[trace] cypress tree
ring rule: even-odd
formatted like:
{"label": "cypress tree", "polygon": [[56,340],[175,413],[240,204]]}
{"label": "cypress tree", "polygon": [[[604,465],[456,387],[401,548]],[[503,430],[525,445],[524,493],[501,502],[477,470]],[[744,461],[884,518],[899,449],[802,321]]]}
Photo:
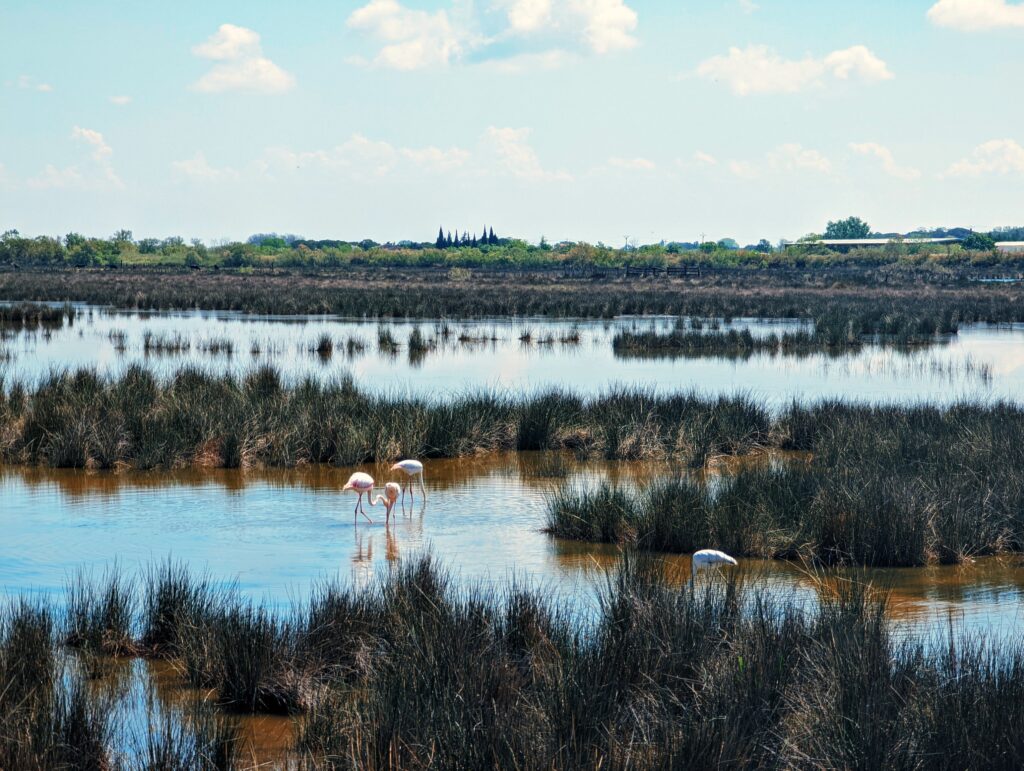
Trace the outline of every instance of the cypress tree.
{"label": "cypress tree", "polygon": [[487,227],[485,225],[481,232],[480,240],[479,241],[482,246],[488,243],[487,231]]}
{"label": "cypress tree", "polygon": [[477,247],[478,245],[478,240],[476,235],[475,231],[470,242],[472,247]]}
{"label": "cypress tree", "polygon": [[446,238],[445,247],[447,248],[452,246],[453,242],[452,238],[451,231],[449,231]]}
{"label": "cypress tree", "polygon": [[439,228],[439,232],[435,244],[436,248],[441,249],[445,249],[445,238],[443,228]]}
{"label": "cypress tree", "polygon": [[460,237],[457,230],[456,229],[454,237],[453,244],[454,247],[458,247],[460,244]]}
{"label": "cypress tree", "polygon": [[494,245],[498,243],[498,239],[496,237],[492,227],[491,226],[488,238],[488,244]]}

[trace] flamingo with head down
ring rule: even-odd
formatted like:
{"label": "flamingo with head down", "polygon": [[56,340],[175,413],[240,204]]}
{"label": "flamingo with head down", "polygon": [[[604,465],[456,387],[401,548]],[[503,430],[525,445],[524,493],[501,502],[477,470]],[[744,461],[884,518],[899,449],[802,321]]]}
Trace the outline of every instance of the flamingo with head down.
{"label": "flamingo with head down", "polygon": [[392,511],[398,500],[402,492],[402,488],[398,483],[392,482],[387,482],[384,487],[384,495],[377,495],[375,499],[370,501],[371,505],[375,505],[379,503],[383,503],[386,509],[386,527],[390,522],[390,518]]}
{"label": "flamingo with head down", "polygon": [[365,493],[369,501],[375,484],[373,477],[364,472],[355,472],[350,477],[348,481],[343,487],[343,491],[352,490],[356,491],[358,495],[354,512],[354,524],[356,523],[359,512],[372,524],[372,520],[367,516],[362,506],[362,498]]}
{"label": "flamingo with head down", "polygon": [[703,549],[694,553],[691,560],[691,580],[695,579],[698,572],[702,569],[719,565],[727,565],[734,566],[738,564],[737,560],[724,552],[712,549]]}

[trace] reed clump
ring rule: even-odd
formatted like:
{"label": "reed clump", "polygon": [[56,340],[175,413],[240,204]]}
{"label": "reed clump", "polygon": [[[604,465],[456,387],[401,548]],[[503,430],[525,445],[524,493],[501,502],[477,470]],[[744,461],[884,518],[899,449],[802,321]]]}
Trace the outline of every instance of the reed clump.
{"label": "reed clump", "polygon": [[667,332],[622,330],[613,337],[613,349],[618,356],[648,357],[689,357],[719,356],[730,358],[748,358],[756,354],[779,355],[807,355],[815,353],[841,354],[856,350],[867,344],[906,348],[935,345],[946,342],[959,330],[958,314],[950,310],[922,308],[912,313],[891,311],[885,312],[866,304],[838,308],[822,308],[812,319],[812,328],[756,336],[748,329],[736,329],[703,331],[703,321],[696,319],[687,324],[684,319],[678,319],[675,328]]}
{"label": "reed clump", "polygon": [[748,465],[726,476],[677,475],[637,488],[616,488],[607,484],[563,489],[548,499],[548,529],[558,537],[616,543],[627,539],[653,551],[685,552],[711,545],[734,554],[767,558],[799,558],[821,563],[902,566],[960,562],[976,556],[1020,551],[1024,542],[1024,476],[1018,471],[1024,461],[1024,451],[1015,437],[1024,426],[1024,415],[1018,407],[1002,403],[940,407],[858,406],[826,401],[814,406],[793,405],[776,418],[773,428],[773,446],[807,454],[773,463]]}
{"label": "reed clump", "polygon": [[0,456],[4,461],[84,468],[175,468],[187,466],[293,466],[306,463],[350,464],[410,457],[457,457],[501,450],[571,449],[579,455],[612,458],[688,457],[696,445],[684,436],[691,424],[703,425],[700,452],[732,454],[748,451],[768,443],[772,423],[766,411],[743,396],[710,400],[691,394],[659,395],[643,389],[613,389],[587,400],[564,390],[520,397],[505,393],[481,392],[434,400],[363,392],[346,376],[327,383],[310,379],[286,386],[276,368],[258,367],[241,376],[213,374],[188,366],[163,379],[144,367],[132,366],[116,378],[88,370],[53,372],[34,386],[13,382],[0,397]]}

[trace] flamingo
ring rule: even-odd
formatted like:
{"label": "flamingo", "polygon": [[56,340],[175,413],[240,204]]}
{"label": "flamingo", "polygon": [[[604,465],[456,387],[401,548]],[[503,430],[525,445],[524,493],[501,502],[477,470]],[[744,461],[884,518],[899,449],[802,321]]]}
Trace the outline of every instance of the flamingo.
{"label": "flamingo", "polygon": [[[410,477],[418,477],[419,482],[423,496],[424,503],[426,500],[426,493],[423,481],[423,475],[424,467],[422,462],[412,459],[407,459],[398,462],[391,466],[390,471],[401,471]],[[411,501],[414,497],[411,484],[409,490]],[[401,494],[404,505],[404,489]]]}
{"label": "flamingo", "polygon": [[373,477],[366,473],[362,472],[354,472],[343,487],[343,491],[350,490],[355,490],[358,494],[356,505],[354,511],[354,525],[357,519],[357,516],[360,512],[372,525],[372,520],[368,517],[362,507],[362,498],[365,493],[369,501],[375,484]]}
{"label": "flamingo", "polygon": [[712,549],[704,549],[696,552],[692,555],[691,564],[691,570],[692,576],[691,580],[695,579],[697,574],[701,569],[717,565],[729,565],[734,566],[738,564],[737,560],[724,552]]}
{"label": "flamingo", "polygon": [[387,482],[384,487],[384,495],[377,495],[375,499],[370,501],[371,505],[375,505],[379,503],[384,503],[386,510],[386,525],[389,524],[391,513],[402,491],[401,487],[398,483],[392,482]]}

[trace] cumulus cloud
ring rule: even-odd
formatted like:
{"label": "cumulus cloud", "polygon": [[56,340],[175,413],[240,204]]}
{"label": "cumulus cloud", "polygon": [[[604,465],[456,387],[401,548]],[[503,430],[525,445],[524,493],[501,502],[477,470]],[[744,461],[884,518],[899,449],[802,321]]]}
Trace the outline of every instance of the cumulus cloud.
{"label": "cumulus cloud", "polygon": [[936,25],[965,31],[983,31],[1002,28],[1024,28],[1024,3],[1011,3],[1006,0],[939,0],[927,12],[928,19]]}
{"label": "cumulus cloud", "polygon": [[718,160],[711,154],[701,151],[694,152],[693,158],[696,163],[702,166],[715,166],[718,164]]}
{"label": "cumulus cloud", "polygon": [[80,139],[93,148],[92,158],[96,161],[102,163],[107,162],[111,157],[113,152],[110,146],[106,142],[100,132],[90,129],[75,126],[72,131],[72,137],[76,139]]}
{"label": "cumulus cloud", "polygon": [[637,13],[622,0],[568,0],[568,9],[571,15],[578,17],[583,26],[583,36],[593,53],[602,54],[620,50],[627,50],[635,46],[637,41],[633,34],[638,22]]}
{"label": "cumulus cloud", "polygon": [[463,55],[466,35],[452,24],[446,10],[432,12],[410,9],[395,0],[372,0],[369,4],[357,9],[348,17],[347,24],[350,28],[365,31],[385,44],[379,51],[372,62],[379,66],[400,70],[414,70],[437,65],[446,65]]}
{"label": "cumulus cloud", "polygon": [[207,182],[214,182],[226,179],[233,179],[239,176],[237,171],[229,167],[215,168],[208,163],[204,153],[198,151],[192,158],[184,160],[172,162],[171,167],[186,177]]}
{"label": "cumulus cloud", "polygon": [[732,47],[726,55],[716,55],[698,65],[697,74],[701,77],[726,84],[735,94],[742,96],[763,93],[794,93],[822,84],[827,77],[845,80],[856,78],[865,82],[888,80],[894,77],[885,62],[864,46],[860,45],[832,52],[823,57],[806,56],[802,59],[785,59],[767,45],[753,45],[743,49]]}
{"label": "cumulus cloud", "polygon": [[192,52],[195,56],[215,62],[214,66],[192,85],[193,90],[205,93],[217,93],[234,90],[264,93],[282,93],[291,89],[295,84],[294,77],[262,54],[259,34],[250,29],[230,24],[222,24],[216,33],[206,41],[193,47]]}
{"label": "cumulus cloud", "polygon": [[[623,0],[497,0],[479,9],[470,4],[459,4],[433,11],[409,8],[397,0],[371,0],[348,15],[347,27],[362,32],[382,44],[370,61],[354,60],[359,63],[405,71],[446,66],[464,61],[508,64],[498,69],[515,71],[531,67],[549,67],[561,65],[576,51],[600,55],[633,48],[637,42],[634,33],[638,23],[637,13]],[[483,28],[499,27],[497,34],[485,35],[478,31]]]}
{"label": "cumulus cloud", "polygon": [[769,163],[773,168],[790,171],[799,170],[808,170],[824,174],[829,174],[833,168],[830,160],[816,150],[808,149],[797,143],[787,143],[780,146],[768,154]]}
{"label": "cumulus cloud", "polygon": [[909,181],[917,179],[921,176],[921,172],[915,168],[900,166],[896,161],[890,149],[877,143],[868,142],[866,143],[850,143],[850,147],[854,152],[865,156],[874,157],[880,161],[882,170],[887,174],[895,178]]}
{"label": "cumulus cloud", "polygon": [[113,151],[100,132],[92,129],[76,126],[72,128],[71,138],[84,143],[91,148],[90,158],[84,162],[60,168],[48,163],[40,174],[28,179],[26,183],[31,189],[84,189],[99,190],[124,188],[124,184],[111,165]]}
{"label": "cumulus cloud", "polygon": [[1013,139],[998,139],[986,142],[976,147],[969,158],[964,158],[951,165],[947,171],[945,176],[960,177],[979,177],[985,175],[1004,175],[1012,173],[1024,173],[1024,148]]}
{"label": "cumulus cloud", "polygon": [[567,180],[571,178],[567,173],[559,171],[554,172],[544,169],[536,152],[529,141],[531,130],[527,128],[496,127],[490,126],[485,133],[483,142],[485,153],[495,156],[497,163],[497,169],[518,178],[530,180]]}
{"label": "cumulus cloud", "polygon": [[517,33],[531,33],[545,29],[552,21],[552,0],[514,0],[509,5],[506,13],[510,31]]}
{"label": "cumulus cloud", "polygon": [[468,151],[458,148],[450,148],[446,150],[430,146],[423,148],[402,148],[400,151],[403,156],[411,161],[418,167],[432,171],[449,171],[463,167],[471,156]]}

